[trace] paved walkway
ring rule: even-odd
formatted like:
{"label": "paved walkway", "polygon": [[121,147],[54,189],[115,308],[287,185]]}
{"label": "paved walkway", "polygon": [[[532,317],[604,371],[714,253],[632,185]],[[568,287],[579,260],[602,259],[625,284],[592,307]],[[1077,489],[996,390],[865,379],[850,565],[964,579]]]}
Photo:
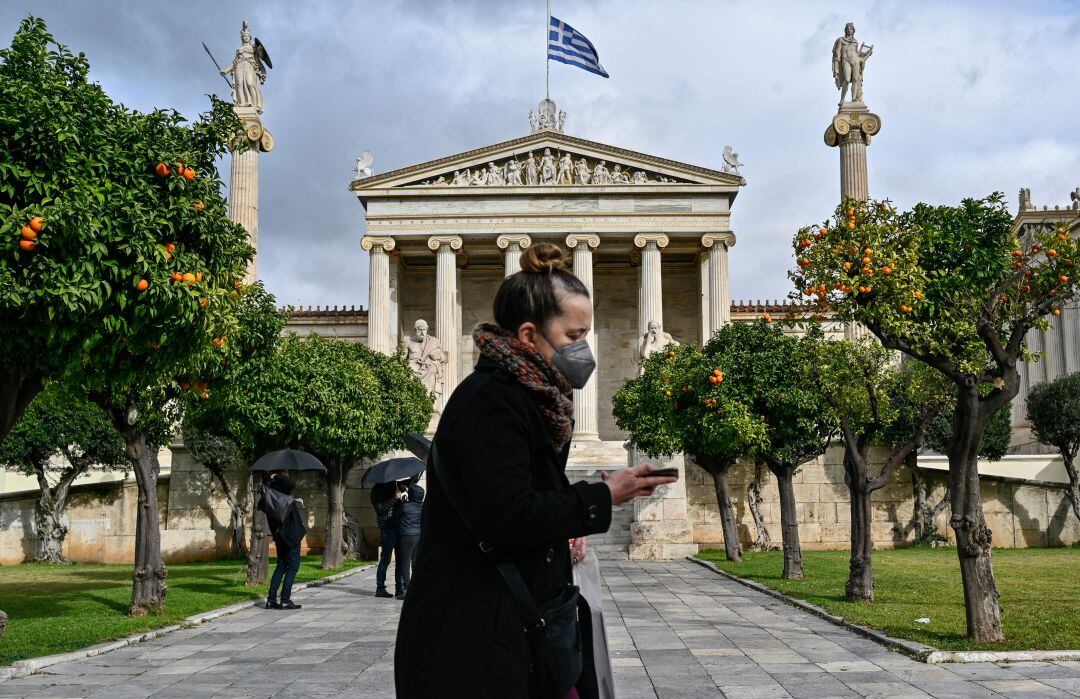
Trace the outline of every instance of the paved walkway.
{"label": "paved walkway", "polygon": [[[1080,663],[930,666],[916,662],[688,562],[650,563],[604,562],[609,593],[607,622],[620,699],[716,697],[747,699],[758,697],[1080,697]],[[392,697],[393,643],[399,602],[373,598],[373,569],[328,586],[306,590],[295,597],[305,606],[298,613],[251,609],[120,651],[48,668],[48,673],[0,683],[0,697],[141,699],[155,698]]]}

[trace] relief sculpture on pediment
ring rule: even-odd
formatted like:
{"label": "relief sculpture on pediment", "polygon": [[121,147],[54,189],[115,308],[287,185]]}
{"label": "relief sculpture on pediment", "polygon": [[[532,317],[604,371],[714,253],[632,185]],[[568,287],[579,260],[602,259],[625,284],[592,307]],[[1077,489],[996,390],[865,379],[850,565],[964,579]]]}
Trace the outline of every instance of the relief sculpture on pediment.
{"label": "relief sculpture on pediment", "polygon": [[591,160],[570,152],[545,148],[539,158],[534,150],[501,160],[490,161],[484,166],[468,167],[406,186],[498,186],[629,185],[675,183],[685,182],[618,163],[609,164],[606,160]]}

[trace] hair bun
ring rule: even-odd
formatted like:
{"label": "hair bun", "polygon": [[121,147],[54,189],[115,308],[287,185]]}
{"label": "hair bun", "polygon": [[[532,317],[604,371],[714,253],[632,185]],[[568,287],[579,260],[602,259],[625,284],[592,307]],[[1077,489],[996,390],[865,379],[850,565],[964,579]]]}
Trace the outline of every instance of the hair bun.
{"label": "hair bun", "polygon": [[523,252],[520,259],[521,270],[526,273],[550,273],[555,270],[563,268],[565,257],[562,249],[555,245],[548,243],[539,243],[526,248]]}

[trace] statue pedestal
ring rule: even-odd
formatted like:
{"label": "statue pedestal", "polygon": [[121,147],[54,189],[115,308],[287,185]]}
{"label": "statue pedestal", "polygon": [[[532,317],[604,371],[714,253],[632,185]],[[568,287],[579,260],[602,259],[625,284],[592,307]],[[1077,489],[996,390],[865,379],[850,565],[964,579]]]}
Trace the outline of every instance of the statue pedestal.
{"label": "statue pedestal", "polygon": [[866,147],[870,144],[872,137],[880,131],[881,125],[880,117],[870,112],[864,103],[852,101],[842,103],[838,112],[826,130],[824,137],[825,143],[830,147],[840,147],[840,161],[841,201],[850,197],[861,200],[869,199]]}
{"label": "statue pedestal", "polygon": [[230,218],[248,231],[250,243],[256,250],[256,254],[249,263],[244,283],[251,283],[257,280],[258,220],[259,187],[258,168],[258,159],[260,152],[269,152],[274,146],[274,139],[270,133],[263,125],[258,111],[253,107],[245,107],[233,106],[234,111],[243,124],[243,133],[237,136],[239,142],[247,141],[247,149],[242,152],[234,149],[231,166],[229,196],[229,208]]}
{"label": "statue pedestal", "polygon": [[647,463],[659,468],[676,467],[679,471],[679,480],[675,483],[657,488],[652,496],[635,500],[633,504],[633,519],[630,526],[631,541],[628,555],[630,560],[675,560],[697,555],[699,547],[693,540],[693,528],[689,518],[686,491],[684,458],[680,455],[664,460],[650,458],[631,446],[628,450],[628,462],[631,467]]}

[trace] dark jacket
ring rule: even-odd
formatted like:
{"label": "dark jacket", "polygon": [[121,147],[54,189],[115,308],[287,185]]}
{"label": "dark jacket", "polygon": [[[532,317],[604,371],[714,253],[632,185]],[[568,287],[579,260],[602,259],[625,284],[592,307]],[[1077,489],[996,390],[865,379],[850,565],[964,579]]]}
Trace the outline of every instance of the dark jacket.
{"label": "dark jacket", "polygon": [[377,484],[372,487],[369,497],[374,508],[380,530],[395,529],[399,528],[400,509],[394,506],[398,503],[395,498],[397,490],[395,482]]}
{"label": "dark jacket", "polygon": [[400,514],[399,527],[400,536],[419,536],[421,532],[421,516],[426,490],[417,484],[411,484],[408,490],[408,499],[398,504]]}
{"label": "dark jacket", "polygon": [[278,474],[269,486],[262,486],[262,495],[257,507],[265,513],[272,537],[279,548],[290,549],[299,546],[307,531],[295,500],[291,495],[296,483],[287,477]]}
{"label": "dark jacket", "polygon": [[[568,539],[608,530],[611,516],[610,490],[602,483],[569,483],[564,473],[569,446],[556,453],[545,421],[522,385],[486,358],[481,358],[475,370],[454,392],[445,409],[435,437],[442,471],[457,478],[468,499],[466,506],[480,537],[494,548],[498,558],[515,562],[538,605],[556,597],[572,579]],[[428,471],[428,491],[414,573],[400,617],[395,656],[396,696],[406,699],[467,697],[501,699],[523,699],[531,696],[528,680],[529,652],[521,618],[490,557],[482,554],[447,499],[436,472]]]}

